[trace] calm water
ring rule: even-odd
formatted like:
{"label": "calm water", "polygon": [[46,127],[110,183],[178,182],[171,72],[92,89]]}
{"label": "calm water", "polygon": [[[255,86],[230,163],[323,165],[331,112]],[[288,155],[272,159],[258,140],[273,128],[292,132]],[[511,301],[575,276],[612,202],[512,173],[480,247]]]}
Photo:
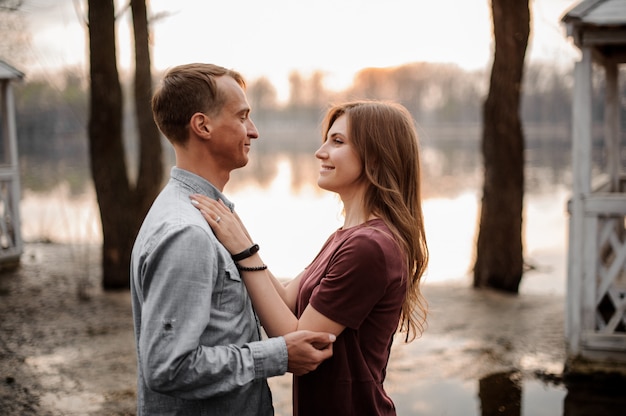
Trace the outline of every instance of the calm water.
{"label": "calm water", "polygon": [[[293,177],[290,164],[284,160],[277,162],[274,179],[265,188],[257,185],[238,185],[234,191],[224,190],[228,197],[236,203],[236,208],[252,236],[261,245],[264,259],[272,266],[274,274],[285,278],[294,277],[311,261],[329,234],[342,225],[341,204],[335,194],[320,191],[312,180],[294,190],[292,183]],[[456,189],[448,195],[428,197],[423,204],[428,243],[431,254],[426,282],[442,282],[464,278],[471,266],[480,198],[479,191],[475,188]],[[24,191],[21,204],[22,234],[25,241],[47,240],[65,243],[100,243],[102,238],[100,220],[95,195],[92,189],[78,196],[70,195],[69,187],[62,185],[46,193]],[[544,270],[550,270],[552,278],[539,281],[528,279],[522,283],[521,291],[564,294],[567,228],[566,202],[569,194],[564,186],[555,186],[546,191],[527,193],[525,211],[525,248],[527,261]]]}
{"label": "calm water", "polygon": [[[492,374],[480,380],[449,377],[408,378],[403,384],[404,388],[391,393],[401,415],[438,415],[461,416],[513,415],[518,416],[566,415],[571,416],[625,414],[618,409],[626,409],[624,394],[606,396],[605,389],[593,390],[593,384],[579,384],[568,389],[564,384],[513,373]],[[254,239],[261,245],[264,259],[278,277],[294,277],[311,260],[328,235],[341,225],[341,207],[336,197],[331,194],[319,192],[313,181],[294,190],[291,164],[278,160],[274,179],[266,186],[240,184],[232,192],[227,188],[225,193],[235,202],[238,211]],[[441,195],[434,194],[424,201],[425,219],[431,259],[425,280],[427,284],[469,284],[468,271],[471,267],[480,196],[477,186],[469,186]],[[537,268],[540,273],[531,273],[524,277],[520,290],[521,294],[549,294],[562,303],[565,292],[567,229],[566,202],[570,193],[564,185],[553,185],[548,188],[538,187],[526,195],[525,218],[525,254],[527,261]],[[78,197],[71,196],[67,187],[61,186],[45,194],[24,191],[21,207],[23,237],[26,241],[45,240],[64,243],[101,242],[99,215],[93,190]],[[437,348],[452,348],[447,344]]]}

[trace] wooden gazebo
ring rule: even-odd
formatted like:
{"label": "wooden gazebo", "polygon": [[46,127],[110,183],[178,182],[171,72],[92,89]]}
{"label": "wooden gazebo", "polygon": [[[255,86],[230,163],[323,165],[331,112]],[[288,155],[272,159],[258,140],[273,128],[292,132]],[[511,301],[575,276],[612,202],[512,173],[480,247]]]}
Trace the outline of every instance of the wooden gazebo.
{"label": "wooden gazebo", "polygon": [[[619,82],[620,66],[626,62],[626,0],[584,0],[566,13],[562,19],[567,29],[567,34],[581,51],[581,60],[575,64],[572,125],[573,171],[572,196],[568,208],[570,216],[569,231],[566,330],[568,368],[573,371],[624,370],[626,362],[626,180],[624,165],[626,149],[620,116],[624,97],[620,96]],[[592,82],[593,75],[604,75],[604,122],[594,123],[592,112],[593,87]],[[592,164],[592,150],[602,147],[602,163]]]}
{"label": "wooden gazebo", "polygon": [[0,269],[11,268],[19,264],[19,260],[23,250],[23,245],[21,234],[19,209],[20,197],[20,190],[17,143],[15,107],[12,86],[12,82],[23,79],[24,74],[6,63],[0,60]]}

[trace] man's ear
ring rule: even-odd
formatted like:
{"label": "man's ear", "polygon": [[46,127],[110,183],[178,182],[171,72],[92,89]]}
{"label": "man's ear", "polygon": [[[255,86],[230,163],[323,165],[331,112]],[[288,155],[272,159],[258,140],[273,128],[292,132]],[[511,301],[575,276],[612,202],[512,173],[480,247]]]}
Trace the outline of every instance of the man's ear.
{"label": "man's ear", "polygon": [[190,128],[194,134],[208,140],[211,136],[211,121],[209,117],[202,113],[199,112],[194,114],[191,118],[190,123]]}

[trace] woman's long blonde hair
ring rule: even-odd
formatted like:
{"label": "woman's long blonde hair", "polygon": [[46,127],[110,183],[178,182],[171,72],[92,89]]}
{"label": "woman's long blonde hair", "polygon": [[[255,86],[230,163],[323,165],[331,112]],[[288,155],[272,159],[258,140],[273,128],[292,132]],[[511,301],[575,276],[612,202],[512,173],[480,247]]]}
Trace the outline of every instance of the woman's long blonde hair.
{"label": "woman's long blonde hair", "polygon": [[364,201],[365,216],[373,214],[382,218],[392,231],[406,254],[408,269],[407,293],[403,304],[399,327],[400,332],[405,332],[407,342],[422,334],[425,328],[427,312],[427,303],[421,292],[420,281],[428,262],[428,253],[421,202],[421,175],[418,137],[413,119],[406,108],[396,103],[376,101],[353,101],[333,106],[327,113],[323,126],[323,138],[327,136],[328,131],[336,119],[343,115],[347,116],[348,134],[362,162],[364,175],[368,183]]}

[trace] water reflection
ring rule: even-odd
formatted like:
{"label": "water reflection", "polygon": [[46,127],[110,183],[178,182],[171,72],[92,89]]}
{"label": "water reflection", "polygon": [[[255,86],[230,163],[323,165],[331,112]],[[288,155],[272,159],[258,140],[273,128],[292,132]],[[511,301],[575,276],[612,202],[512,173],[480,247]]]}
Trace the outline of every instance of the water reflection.
{"label": "water reflection", "polygon": [[564,416],[610,416],[623,415],[626,408],[626,380],[622,377],[616,374],[609,374],[607,375],[579,376],[566,380],[567,390],[567,394],[564,401]]}
{"label": "water reflection", "polygon": [[[411,385],[409,392],[393,395],[399,416],[410,415],[483,416],[550,416],[565,415],[563,401],[568,391],[561,385],[548,384],[532,379],[525,378],[519,373],[515,371],[501,373],[497,373],[486,376],[477,381],[473,380],[445,379],[434,379],[421,380]],[[585,416],[594,416],[598,413],[588,412]],[[611,413],[615,415],[620,413]]]}
{"label": "water reflection", "polygon": [[520,416],[522,404],[522,376],[520,372],[516,371],[510,371],[508,372],[491,374],[480,379],[478,383],[481,413],[484,416],[500,415],[505,416]]}
{"label": "water reflection", "polygon": [[398,416],[409,415],[484,416],[614,416],[623,415],[626,404],[623,379],[607,380],[584,380],[565,384],[547,382],[523,376],[515,370],[492,374],[477,381],[452,379],[420,380],[410,386],[410,391],[393,395],[398,411]]}

